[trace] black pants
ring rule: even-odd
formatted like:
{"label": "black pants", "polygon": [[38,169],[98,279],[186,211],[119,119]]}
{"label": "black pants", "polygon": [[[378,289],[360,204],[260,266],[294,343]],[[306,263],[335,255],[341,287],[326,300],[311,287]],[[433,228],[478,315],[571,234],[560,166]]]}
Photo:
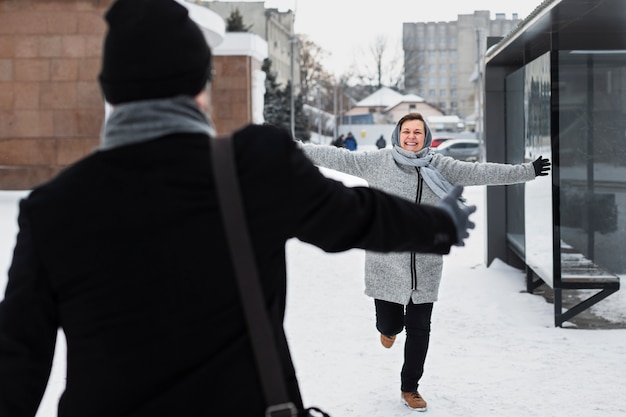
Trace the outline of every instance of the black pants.
{"label": "black pants", "polygon": [[404,362],[401,373],[401,390],[405,392],[416,391],[424,370],[424,365],[429,344],[432,311],[434,303],[412,304],[405,305],[375,299],[376,319],[376,326],[379,332],[387,336],[392,336],[401,332],[404,327],[406,331],[406,338],[404,350]]}

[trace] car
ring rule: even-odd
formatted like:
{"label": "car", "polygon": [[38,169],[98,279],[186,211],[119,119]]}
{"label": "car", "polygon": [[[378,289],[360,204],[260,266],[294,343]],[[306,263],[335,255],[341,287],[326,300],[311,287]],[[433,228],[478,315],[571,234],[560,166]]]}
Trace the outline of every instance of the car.
{"label": "car", "polygon": [[480,146],[478,139],[466,138],[468,139],[449,139],[432,150],[437,153],[457,159],[467,161],[475,162],[480,160]]}
{"label": "car", "polygon": [[430,147],[432,148],[436,148],[437,147],[444,142],[450,139],[454,139],[451,137],[433,137],[432,140]]}

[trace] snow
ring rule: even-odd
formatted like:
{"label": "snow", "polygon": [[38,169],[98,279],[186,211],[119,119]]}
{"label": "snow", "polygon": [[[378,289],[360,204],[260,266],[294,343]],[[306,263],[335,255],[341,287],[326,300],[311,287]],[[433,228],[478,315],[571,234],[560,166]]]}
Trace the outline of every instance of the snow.
{"label": "snow", "polygon": [[[464,194],[470,203],[479,206],[473,218],[477,225],[464,247],[455,247],[445,259],[439,300],[434,307],[430,348],[419,391],[429,403],[427,417],[529,417],[614,417],[626,415],[626,329],[582,329],[569,322],[562,328],[554,327],[553,305],[540,296],[526,293],[524,273],[497,260],[487,267],[484,261],[484,187],[467,187]],[[285,326],[306,406],[320,406],[334,417],[397,417],[415,415],[399,401],[399,374],[403,357],[404,334],[400,334],[391,350],[382,348],[374,323],[374,302],[363,294],[364,251],[352,250],[338,254],[330,254],[293,239],[287,246],[289,283]],[[27,192],[0,191],[0,228],[3,238],[0,242],[0,265],[5,271],[9,265],[16,232],[17,200]],[[56,403],[64,387],[65,341],[60,337],[50,382],[37,417],[56,417]],[[626,296],[619,290],[591,309],[605,319],[620,323],[626,323]],[[361,180],[326,170],[321,171],[351,185],[363,184]],[[4,272],[0,277],[0,288],[4,291],[6,276]]]}

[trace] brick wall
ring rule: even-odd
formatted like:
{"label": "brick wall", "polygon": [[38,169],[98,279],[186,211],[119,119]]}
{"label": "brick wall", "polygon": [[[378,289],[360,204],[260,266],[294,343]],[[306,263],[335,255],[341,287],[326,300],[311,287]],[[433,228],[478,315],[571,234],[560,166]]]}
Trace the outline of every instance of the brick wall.
{"label": "brick wall", "polygon": [[214,81],[211,86],[212,119],[218,134],[228,134],[248,124],[253,120],[252,113],[252,73],[254,69],[260,69],[260,63],[249,56],[214,56],[213,63],[215,74]]}
{"label": "brick wall", "polygon": [[92,151],[98,144],[100,130],[104,114],[103,102],[97,81],[100,65],[102,41],[107,27],[101,16],[114,0],[0,0],[0,189],[28,189],[46,180],[63,168]]}
{"label": "brick wall", "polygon": [[[114,0],[0,0],[0,190],[24,190],[46,181],[69,165],[93,151],[99,145],[99,137],[104,115],[104,104],[97,80],[101,62],[102,41],[107,28],[102,16]],[[211,85],[212,117],[219,134],[230,133],[253,121],[252,84],[252,72],[261,69],[261,62],[251,56],[214,56],[215,80]]]}

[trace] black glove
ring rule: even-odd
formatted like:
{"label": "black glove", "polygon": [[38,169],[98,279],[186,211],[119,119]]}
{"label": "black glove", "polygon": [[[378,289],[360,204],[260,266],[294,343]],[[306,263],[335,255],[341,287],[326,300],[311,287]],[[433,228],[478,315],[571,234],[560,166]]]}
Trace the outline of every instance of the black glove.
{"label": "black glove", "polygon": [[545,159],[541,157],[543,156],[539,156],[536,160],[532,162],[535,171],[535,175],[538,176],[544,176],[548,175],[548,171],[550,170],[550,166],[551,164],[548,158]]}
{"label": "black glove", "polygon": [[457,240],[455,244],[457,246],[464,246],[463,240],[469,236],[469,229],[473,229],[476,225],[471,221],[469,219],[469,215],[476,211],[476,205],[468,206],[463,204],[459,201],[464,187],[457,185],[441,200],[436,205],[436,207],[441,208],[449,214],[452,219],[457,231]]}

